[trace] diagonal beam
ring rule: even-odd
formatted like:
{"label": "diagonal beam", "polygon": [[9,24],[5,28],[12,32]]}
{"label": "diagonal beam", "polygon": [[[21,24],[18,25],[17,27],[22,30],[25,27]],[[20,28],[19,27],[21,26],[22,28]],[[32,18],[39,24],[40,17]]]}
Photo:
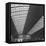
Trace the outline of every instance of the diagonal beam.
{"label": "diagonal beam", "polygon": [[41,18],[42,15],[43,17],[43,7],[41,6],[30,6],[29,11],[33,11],[32,12],[28,12],[28,14],[26,22],[24,27],[23,34],[27,34],[32,28],[37,21]]}
{"label": "diagonal beam", "polygon": [[44,24],[43,26],[44,20],[44,16],[42,16],[38,21],[28,33],[29,34],[31,35],[32,34],[38,31],[43,28]]}

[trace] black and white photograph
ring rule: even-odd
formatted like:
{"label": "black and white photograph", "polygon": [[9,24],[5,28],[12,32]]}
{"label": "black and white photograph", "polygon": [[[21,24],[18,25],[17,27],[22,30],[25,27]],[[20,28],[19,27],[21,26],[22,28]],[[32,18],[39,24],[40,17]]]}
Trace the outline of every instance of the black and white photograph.
{"label": "black and white photograph", "polygon": [[8,2],[10,3],[6,3],[6,42],[9,43],[20,43],[33,42],[44,42],[45,40],[45,5],[43,4],[38,4],[24,3],[20,3],[12,2]]}

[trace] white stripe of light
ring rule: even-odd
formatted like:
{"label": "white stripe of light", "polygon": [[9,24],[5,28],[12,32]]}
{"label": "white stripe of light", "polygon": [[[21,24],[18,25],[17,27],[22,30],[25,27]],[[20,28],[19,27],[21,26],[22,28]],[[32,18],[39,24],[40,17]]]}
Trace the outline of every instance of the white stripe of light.
{"label": "white stripe of light", "polygon": [[44,16],[42,16],[39,20],[33,27],[28,33],[28,34],[32,34],[38,31],[43,28],[44,24]]}
{"label": "white stripe of light", "polygon": [[[19,12],[12,14],[11,15],[12,19],[17,30],[18,34],[22,34],[24,28],[25,22],[27,17],[28,11],[22,11],[24,12]],[[24,15],[18,15],[20,14],[24,14]],[[28,6],[27,9],[29,10]],[[27,13],[25,14],[23,13]],[[16,16],[13,16],[14,15]]]}

